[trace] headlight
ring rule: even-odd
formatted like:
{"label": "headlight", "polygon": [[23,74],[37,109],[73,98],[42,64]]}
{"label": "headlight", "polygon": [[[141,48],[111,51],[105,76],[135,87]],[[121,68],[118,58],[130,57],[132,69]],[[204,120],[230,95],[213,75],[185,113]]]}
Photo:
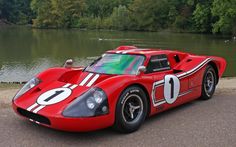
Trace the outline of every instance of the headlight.
{"label": "headlight", "polygon": [[21,88],[21,89],[15,96],[13,99],[15,100],[28,91],[37,85],[41,82],[38,78],[34,78],[30,80]]}
{"label": "headlight", "polygon": [[88,117],[97,116],[101,115],[108,114],[108,102],[107,97],[105,93],[102,89],[98,88],[91,88],[91,89],[80,96],[73,101],[63,112],[63,116],[68,117]]}

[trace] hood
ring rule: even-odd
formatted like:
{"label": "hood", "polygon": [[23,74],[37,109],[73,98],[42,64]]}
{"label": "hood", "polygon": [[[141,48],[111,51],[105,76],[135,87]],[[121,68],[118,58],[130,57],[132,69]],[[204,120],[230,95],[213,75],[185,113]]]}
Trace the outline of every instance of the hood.
{"label": "hood", "polygon": [[72,101],[85,92],[95,85],[111,77],[113,77],[116,75],[109,75],[92,73],[77,71],[69,71],[65,73],[57,80],[53,81],[49,83],[44,83],[43,81],[37,86],[32,89],[19,98],[15,100],[15,103],[22,108],[32,112],[40,114],[49,116],[52,115],[54,116],[61,115],[62,112]]}

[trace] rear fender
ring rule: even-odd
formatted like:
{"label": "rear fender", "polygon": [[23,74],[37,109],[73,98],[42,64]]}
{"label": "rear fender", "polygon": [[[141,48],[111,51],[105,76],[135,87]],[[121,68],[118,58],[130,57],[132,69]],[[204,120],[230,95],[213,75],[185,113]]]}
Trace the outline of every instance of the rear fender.
{"label": "rear fender", "polygon": [[222,77],[227,65],[227,63],[225,59],[221,57],[217,57],[211,56],[212,62],[208,63],[211,64],[215,64],[216,68],[217,66],[218,74],[219,78]]}

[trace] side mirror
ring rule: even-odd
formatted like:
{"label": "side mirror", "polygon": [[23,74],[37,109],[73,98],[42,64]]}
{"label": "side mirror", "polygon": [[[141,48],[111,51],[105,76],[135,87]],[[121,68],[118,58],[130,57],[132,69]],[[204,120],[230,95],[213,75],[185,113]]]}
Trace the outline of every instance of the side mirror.
{"label": "side mirror", "polygon": [[73,64],[73,60],[71,59],[70,59],[66,60],[66,62],[64,63],[64,67],[67,68],[71,68]]}
{"label": "side mirror", "polygon": [[147,72],[146,71],[146,67],[144,66],[140,66],[138,69],[137,73],[135,74],[138,75],[141,73]]}

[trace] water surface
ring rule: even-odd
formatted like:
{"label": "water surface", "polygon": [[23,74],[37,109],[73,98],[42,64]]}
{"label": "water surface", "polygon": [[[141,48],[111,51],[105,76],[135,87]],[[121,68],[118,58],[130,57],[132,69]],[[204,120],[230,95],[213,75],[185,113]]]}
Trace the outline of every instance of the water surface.
{"label": "water surface", "polygon": [[67,58],[72,58],[76,61],[75,65],[81,65],[86,66],[95,58],[103,53],[107,50],[113,49],[121,45],[134,45],[142,48],[146,47],[179,50],[202,55],[214,55],[226,58],[228,65],[224,76],[236,76],[236,41],[230,37],[226,37],[210,35],[181,33],[159,32],[130,32],[108,31],[83,31],[75,29],[65,30],[41,30],[22,27],[0,27],[0,81],[7,82],[20,81],[25,81],[41,71],[49,67],[61,66]]}

